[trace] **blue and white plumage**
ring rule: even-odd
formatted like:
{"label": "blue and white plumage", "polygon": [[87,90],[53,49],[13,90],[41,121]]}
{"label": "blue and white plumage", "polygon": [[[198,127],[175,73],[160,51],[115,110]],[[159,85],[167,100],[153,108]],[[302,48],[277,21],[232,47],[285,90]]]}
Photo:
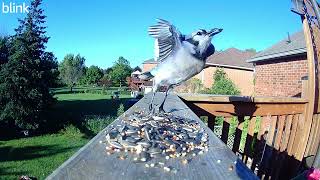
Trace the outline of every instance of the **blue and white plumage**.
{"label": "blue and white plumage", "polygon": [[[159,60],[159,64],[155,68],[148,72],[141,74],[140,78],[144,80],[148,80],[153,78],[154,83],[153,88],[153,97],[150,106],[150,110],[153,110],[152,105],[155,92],[157,92],[161,86],[167,86],[167,91],[171,88],[189,79],[204,70],[206,58],[214,53],[214,47],[211,43],[211,40],[214,35],[220,33],[222,29],[215,28],[208,32],[202,29],[198,30],[187,36],[183,35],[172,25],[167,20],[158,19],[158,24],[149,27],[149,35],[155,38],[155,60]],[[163,111],[164,100],[160,106],[160,110]]]}

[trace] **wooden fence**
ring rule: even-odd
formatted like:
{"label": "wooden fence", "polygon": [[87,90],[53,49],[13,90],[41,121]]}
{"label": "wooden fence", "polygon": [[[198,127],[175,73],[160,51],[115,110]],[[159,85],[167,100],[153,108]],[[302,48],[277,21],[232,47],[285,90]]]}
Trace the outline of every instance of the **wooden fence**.
{"label": "wooden fence", "polygon": [[[247,165],[252,170],[262,179],[289,179],[295,176],[307,163],[310,166],[320,166],[320,155],[318,150],[320,137],[320,91],[319,87],[320,73],[319,69],[320,47],[320,26],[318,18],[315,13],[318,7],[315,1],[305,0],[301,1],[293,1],[296,6],[295,12],[301,16],[303,30],[304,32],[307,52],[308,74],[308,81],[303,82],[302,98],[276,98],[246,97],[191,95],[181,95],[182,98],[191,109],[199,116],[206,116],[208,121],[208,126],[215,132],[216,117],[223,117],[221,134],[218,134],[222,141],[228,145],[236,154],[238,154]],[[309,163],[304,162],[311,160]]]}
{"label": "wooden fence", "polygon": [[287,179],[295,176],[301,167],[301,156],[315,154],[318,146],[320,129],[318,131],[319,124],[317,120],[319,116],[316,113],[312,119],[316,122],[311,125],[314,127],[310,135],[315,138],[308,138],[308,145],[306,149],[302,147],[304,139],[302,139],[305,129],[304,116],[303,114],[307,105],[308,100],[301,98],[254,98],[246,97],[218,96],[202,95],[198,96],[194,95],[180,95],[187,105],[200,117],[207,116],[209,128],[215,131],[216,117],[223,117],[222,130],[221,134],[217,134],[221,139],[225,143],[239,156],[242,158],[243,162],[259,176],[264,179],[272,177],[272,179]]}

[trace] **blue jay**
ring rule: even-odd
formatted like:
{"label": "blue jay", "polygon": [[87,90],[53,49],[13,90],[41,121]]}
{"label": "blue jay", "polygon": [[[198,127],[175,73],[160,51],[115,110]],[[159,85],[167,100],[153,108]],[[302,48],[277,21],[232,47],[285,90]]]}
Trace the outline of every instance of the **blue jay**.
{"label": "blue jay", "polygon": [[211,42],[212,37],[223,30],[216,27],[208,32],[204,29],[200,29],[187,36],[183,35],[168,21],[161,19],[157,19],[158,23],[155,25],[149,27],[149,35],[155,38],[155,57],[159,64],[153,69],[140,75],[139,78],[143,80],[148,80],[153,79],[153,94],[149,109],[154,114],[153,102],[155,94],[161,86],[166,86],[167,88],[164,100],[159,107],[159,112],[165,112],[163,108],[169,90],[174,87],[189,79],[203,70],[205,66],[206,59],[214,53],[215,49]]}

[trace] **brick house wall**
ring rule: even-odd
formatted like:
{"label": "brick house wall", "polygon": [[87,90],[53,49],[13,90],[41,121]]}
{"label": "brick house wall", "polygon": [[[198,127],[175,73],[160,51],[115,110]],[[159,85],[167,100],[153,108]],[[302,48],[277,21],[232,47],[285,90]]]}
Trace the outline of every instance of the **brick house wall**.
{"label": "brick house wall", "polygon": [[307,59],[306,55],[297,56],[288,58],[284,58],[276,60],[269,60],[260,62],[256,62],[255,67],[255,95],[258,96],[295,97],[300,97],[302,89],[302,83],[301,79],[303,76],[307,76],[308,72]]}

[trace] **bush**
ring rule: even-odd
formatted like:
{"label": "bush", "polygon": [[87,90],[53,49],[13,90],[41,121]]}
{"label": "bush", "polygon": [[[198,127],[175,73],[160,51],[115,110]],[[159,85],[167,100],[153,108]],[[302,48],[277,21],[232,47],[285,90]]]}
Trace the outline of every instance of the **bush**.
{"label": "bush", "polygon": [[240,91],[232,81],[232,80],[229,79],[223,69],[220,68],[216,70],[216,71],[213,78],[214,78],[214,83],[213,85],[209,91],[210,94],[229,95],[240,95]]}
{"label": "bush", "polygon": [[106,127],[114,121],[115,119],[114,117],[106,116],[108,117],[98,116],[93,116],[91,117],[86,117],[84,121],[84,125],[87,129],[91,131],[95,134],[97,134]]}
{"label": "bush", "polygon": [[120,116],[124,113],[124,109],[125,109],[123,104],[120,104],[120,105],[117,111],[117,116],[119,117]]}
{"label": "bush", "polygon": [[60,131],[60,133],[69,137],[82,137],[83,135],[79,129],[73,125],[71,124],[70,124],[66,126]]}

